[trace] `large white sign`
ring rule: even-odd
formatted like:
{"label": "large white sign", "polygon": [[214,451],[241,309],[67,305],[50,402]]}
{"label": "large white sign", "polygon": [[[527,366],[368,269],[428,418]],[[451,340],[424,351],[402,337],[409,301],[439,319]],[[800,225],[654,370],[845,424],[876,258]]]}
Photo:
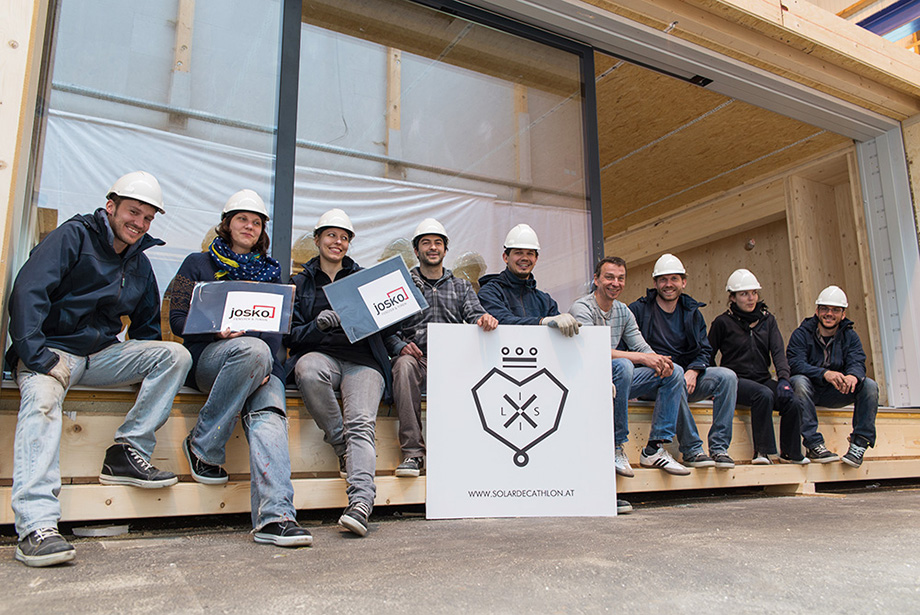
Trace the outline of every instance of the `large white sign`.
{"label": "large white sign", "polygon": [[283,296],[269,293],[232,291],[227,293],[221,325],[221,330],[230,329],[234,331],[254,331],[279,332],[282,313]]}
{"label": "large white sign", "polygon": [[502,326],[488,334],[470,325],[428,324],[427,435],[427,518],[554,516],[615,516],[616,504],[609,328],[603,327],[582,327],[579,334],[569,339],[553,328],[538,326]]}

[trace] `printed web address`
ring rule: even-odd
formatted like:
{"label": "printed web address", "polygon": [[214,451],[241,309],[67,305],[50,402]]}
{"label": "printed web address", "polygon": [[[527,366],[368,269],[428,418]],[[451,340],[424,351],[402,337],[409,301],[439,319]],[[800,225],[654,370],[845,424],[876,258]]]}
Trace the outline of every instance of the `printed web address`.
{"label": "printed web address", "polygon": [[575,489],[514,489],[510,490],[469,490],[467,495],[471,498],[555,498],[574,497],[575,493]]}

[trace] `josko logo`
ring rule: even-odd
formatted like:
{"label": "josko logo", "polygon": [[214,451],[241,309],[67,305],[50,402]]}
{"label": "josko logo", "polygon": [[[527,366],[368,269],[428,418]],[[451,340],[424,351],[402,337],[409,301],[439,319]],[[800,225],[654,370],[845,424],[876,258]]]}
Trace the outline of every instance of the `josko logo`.
{"label": "josko logo", "polygon": [[372,304],[375,310],[375,316],[378,316],[394,309],[408,299],[408,294],[404,287],[399,287],[386,293],[386,299],[379,302],[374,301]]}
{"label": "josko logo", "polygon": [[567,388],[545,368],[537,369],[538,350],[533,347],[527,350],[520,347],[513,350],[507,347],[502,347],[502,368],[507,369],[521,369],[538,370],[520,380],[495,367],[471,389],[484,431],[514,450],[513,462],[519,467],[525,467],[529,461],[528,450],[551,435],[558,429],[568,392]]}
{"label": "josko logo", "polygon": [[275,317],[275,307],[269,306],[254,305],[250,308],[234,308],[230,310],[229,319],[236,319],[243,318],[250,319],[262,319],[269,320]]}

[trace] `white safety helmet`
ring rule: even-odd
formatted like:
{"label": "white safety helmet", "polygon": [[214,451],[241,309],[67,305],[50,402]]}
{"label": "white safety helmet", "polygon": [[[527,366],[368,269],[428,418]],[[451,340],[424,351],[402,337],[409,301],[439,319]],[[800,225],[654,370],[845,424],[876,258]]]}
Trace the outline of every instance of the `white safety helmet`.
{"label": "white safety helmet", "polygon": [[653,270],[652,277],[655,278],[665,275],[674,274],[686,275],[685,269],[681,261],[674,255],[667,253],[661,256],[656,262]]}
{"label": "white safety helmet", "polygon": [[420,238],[425,235],[437,235],[442,237],[446,245],[449,240],[446,230],[440,222],[433,218],[426,218],[418,225],[413,236],[412,241],[413,248],[417,249]]}
{"label": "white safety helmet", "polygon": [[848,307],[848,301],[845,293],[839,286],[831,285],[822,290],[815,303],[816,307],[821,305],[828,306],[846,308]]}
{"label": "white safety helmet", "polygon": [[124,198],[136,200],[150,205],[157,209],[161,214],[165,214],[161,187],[153,175],[144,171],[135,171],[118,178],[107,193],[106,199],[110,199],[114,195]]}
{"label": "white safety helmet", "polygon": [[762,287],[753,273],[746,269],[741,268],[734,271],[729,277],[727,281],[726,288],[726,292],[736,292],[752,290],[760,290]]}
{"label": "white safety helmet", "polygon": [[539,240],[535,231],[528,224],[518,224],[509,231],[504,242],[504,246],[505,250],[514,248],[523,249],[531,249],[536,251],[540,250]]}
{"label": "white safety helmet", "polygon": [[260,214],[266,221],[270,219],[268,213],[265,203],[257,193],[249,189],[244,189],[237,192],[230,197],[226,203],[222,211],[222,219],[232,212],[245,211]]}
{"label": "white safety helmet", "polygon": [[323,228],[333,227],[342,229],[348,231],[350,239],[355,237],[355,231],[351,221],[347,214],[342,209],[334,208],[321,215],[315,226],[314,235],[318,234]]}

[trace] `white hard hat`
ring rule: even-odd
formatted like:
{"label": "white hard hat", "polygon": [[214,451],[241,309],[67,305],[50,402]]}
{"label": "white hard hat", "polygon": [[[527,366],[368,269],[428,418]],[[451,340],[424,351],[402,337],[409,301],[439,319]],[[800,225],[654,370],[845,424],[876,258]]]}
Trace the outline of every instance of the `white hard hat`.
{"label": "white hard hat", "polygon": [[269,220],[268,212],[264,202],[258,194],[252,190],[248,189],[244,189],[237,192],[230,197],[226,203],[222,211],[222,218],[233,212],[242,211],[257,213],[264,217],[265,221]]}
{"label": "white hard hat", "polygon": [[513,249],[511,248],[540,250],[539,240],[535,231],[528,224],[519,224],[512,228],[507,235],[504,244],[504,249]]}
{"label": "white hard hat", "polygon": [[686,273],[685,269],[681,261],[674,255],[667,253],[661,256],[656,262],[653,270],[652,277],[656,278],[663,275],[676,274],[685,275]]}
{"label": "white hard hat", "polygon": [[413,247],[417,247],[418,241],[422,236],[431,234],[441,236],[444,240],[446,245],[449,239],[446,230],[440,222],[433,218],[426,218],[416,228],[412,241]]}
{"label": "white hard hat", "polygon": [[736,269],[729,277],[726,286],[726,292],[735,292],[751,290],[760,290],[762,287],[753,273],[746,269]]}
{"label": "white hard hat", "polygon": [[815,303],[816,306],[822,305],[827,306],[846,308],[848,307],[848,301],[845,292],[837,286],[831,285],[822,290]]}
{"label": "white hard hat", "polygon": [[107,193],[107,198],[111,199],[112,195],[135,200],[151,205],[158,210],[161,214],[165,214],[161,188],[157,180],[152,174],[142,171],[135,171],[118,178]]}
{"label": "white hard hat", "polygon": [[352,239],[355,235],[355,231],[351,221],[347,214],[342,209],[334,208],[322,214],[316,224],[314,232],[315,233],[324,228],[331,227],[340,228],[347,231]]}

